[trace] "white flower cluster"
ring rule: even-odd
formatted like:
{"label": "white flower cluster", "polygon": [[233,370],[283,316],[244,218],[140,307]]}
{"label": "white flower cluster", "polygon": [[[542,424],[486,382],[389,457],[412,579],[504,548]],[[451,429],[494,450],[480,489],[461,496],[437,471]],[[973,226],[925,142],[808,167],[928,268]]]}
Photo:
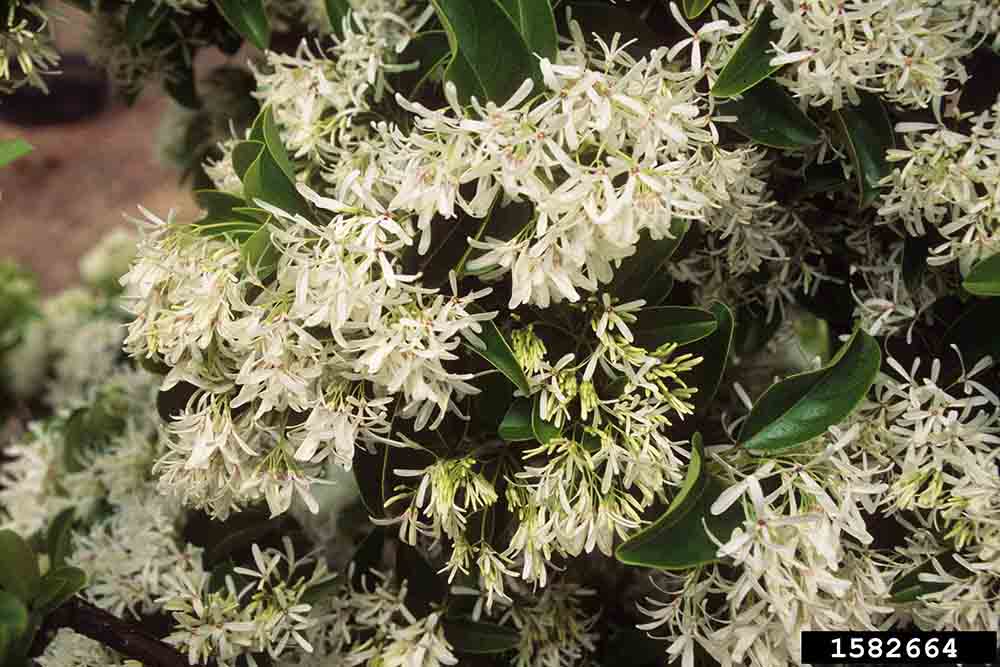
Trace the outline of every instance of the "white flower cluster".
{"label": "white flower cluster", "polygon": [[[134,355],[166,363],[172,367],[162,387],[167,390],[184,380],[200,389],[169,428],[169,452],[157,465],[163,488],[223,517],[235,506],[265,497],[275,514],[286,511],[295,492],[312,508],[311,475],[328,456],[349,469],[356,445],[386,437],[390,404],[399,397],[399,416],[413,418],[415,428],[434,427],[455,407],[453,397],[477,393],[468,374],[455,374],[444,367],[464,336],[473,336],[494,313],[472,313],[472,304],[490,290],[449,297],[418,285],[400,268],[400,255],[413,240],[407,219],[394,220],[375,200],[366,208],[350,208],[306,191],[319,208],[334,211],[327,223],[320,225],[273,209],[283,228],[274,229],[271,238],[281,257],[273,280],[262,284],[243,263],[235,242],[200,237],[195,229],[153,219],[133,268],[123,279],[133,315],[125,347]],[[289,423],[290,412],[307,415],[297,423]]]}
{"label": "white flower cluster", "polygon": [[[897,619],[912,619],[923,629],[991,630],[1000,627],[995,590],[1000,581],[996,460],[996,444],[1000,442],[1000,399],[973,378],[991,364],[988,358],[958,378],[959,398],[940,386],[940,364],[936,361],[927,377],[918,376],[919,362],[908,371],[891,358],[887,361],[899,377],[880,375],[870,396],[847,422],[804,449],[760,463],[747,455],[715,460],[737,482],[725,490],[710,508],[717,515],[741,501],[747,520],[730,535],[716,535],[723,564],[682,575],[665,575],[657,581],[668,600],[652,597],[640,609],[653,619],[641,629],[667,628],[671,642],[668,654],[691,666],[697,644],[722,665],[754,664],[765,665],[798,664],[801,630],[878,629]],[[921,523],[909,545],[894,552],[872,548],[871,516],[895,516],[905,509]],[[919,580],[944,585],[912,602],[894,602],[890,591],[894,581],[923,567]],[[939,561],[951,543],[958,551],[947,571]],[[714,594],[723,594],[725,601],[706,606]]]}
{"label": "white flower cluster", "polygon": [[[795,63],[779,78],[794,94],[816,107],[831,103],[834,109],[859,103],[858,91],[873,91],[899,106],[922,108],[932,104],[939,111],[943,98],[956,90],[968,78],[961,59],[977,47],[977,33],[987,21],[980,0],[962,0],[954,2],[926,3],[915,0],[807,0],[800,2],[782,0],[770,4],[774,13],[773,28],[781,33],[775,45],[778,55],[771,61],[773,65]],[[975,13],[983,17],[970,26],[969,16]]]}
{"label": "white flower cluster", "polygon": [[47,87],[43,77],[52,73],[59,60],[59,55],[54,46],[48,16],[43,8],[32,2],[14,0],[6,3],[0,13],[0,93],[8,93],[21,85],[28,84],[47,92]]}
{"label": "white flower cluster", "polygon": [[[552,365],[546,358],[546,347],[529,326],[512,332],[514,352],[535,388],[541,418],[564,430],[516,455],[519,461],[498,462],[491,472],[473,456],[438,460],[421,470],[396,470],[399,476],[419,478],[419,484],[402,486],[387,505],[404,504],[406,508],[395,518],[375,522],[400,524],[400,539],[414,544],[419,533],[437,540],[446,535],[452,545],[445,569],[452,579],[475,563],[490,607],[495,599],[510,602],[505,590],[507,579],[515,578],[544,587],[555,558],[599,551],[611,556],[615,539],[642,525],[641,513],[663,494],[665,488],[679,483],[686,444],[672,441],[664,434],[674,415],[682,417],[694,411],[689,400],[694,391],[683,383],[683,375],[702,360],[689,354],[675,355],[676,344],[649,351],[632,345],[633,335],[628,326],[642,302],[614,305],[606,295],[603,304],[588,303],[595,346],[589,355],[577,360],[569,353]],[[491,512],[502,493],[518,524],[505,549],[498,551],[487,538],[469,538],[468,515]],[[619,378],[624,383],[613,398],[603,387]]]}
{"label": "white flower cluster", "polygon": [[962,131],[927,123],[901,123],[895,128],[904,138],[906,149],[888,151],[887,160],[901,164],[885,179],[879,215],[882,221],[901,226],[910,236],[926,236],[931,228],[943,237],[943,242],[932,248],[929,263],[939,265],[957,260],[963,274],[977,261],[1000,251],[1000,205],[995,194],[1000,186],[1000,100],[988,110],[968,120],[968,130]]}

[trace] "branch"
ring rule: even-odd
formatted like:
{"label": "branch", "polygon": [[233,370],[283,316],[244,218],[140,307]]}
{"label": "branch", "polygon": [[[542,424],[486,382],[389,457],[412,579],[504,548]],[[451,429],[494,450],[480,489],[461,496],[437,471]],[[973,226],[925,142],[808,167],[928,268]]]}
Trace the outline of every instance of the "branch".
{"label": "branch", "polygon": [[145,667],[190,667],[185,656],[138,625],[124,621],[78,597],[73,597],[48,615],[46,619],[46,626],[54,629],[65,627],[94,640],[115,651],[129,658],[140,661]]}

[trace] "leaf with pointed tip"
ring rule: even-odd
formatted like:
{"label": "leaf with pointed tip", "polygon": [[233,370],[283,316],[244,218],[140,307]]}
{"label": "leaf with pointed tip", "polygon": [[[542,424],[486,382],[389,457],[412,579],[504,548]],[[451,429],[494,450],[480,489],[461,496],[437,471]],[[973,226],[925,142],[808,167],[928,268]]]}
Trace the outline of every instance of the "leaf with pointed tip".
{"label": "leaf with pointed tip", "polygon": [[558,427],[542,418],[540,408],[540,395],[536,395],[532,402],[531,421],[531,428],[534,438],[541,444],[545,445],[551,440],[562,436],[562,432]]}
{"label": "leaf with pointed tip", "polygon": [[518,398],[512,403],[499,426],[498,434],[503,441],[513,442],[533,440],[535,436],[532,427],[532,400],[525,398]]}
{"label": "leaf with pointed tip", "polygon": [[249,168],[265,148],[263,141],[255,141],[247,140],[238,142],[233,148],[231,158],[236,175],[243,181]]}
{"label": "leaf with pointed tip", "polygon": [[739,99],[734,99],[719,106],[719,115],[736,116],[735,129],[757,143],[770,147],[793,150],[816,144],[821,140],[820,130],[799,107],[781,85],[768,78],[743,93]]}
{"label": "leaf with pointed tip", "polygon": [[502,373],[525,395],[530,394],[530,387],[522,369],[506,339],[492,321],[482,322],[482,333],[478,334],[483,344],[481,348],[477,343],[469,342],[465,343],[466,347],[485,359]]}
{"label": "leaf with pointed tip", "polygon": [[615,274],[609,290],[623,301],[629,301],[636,298],[644,298],[647,307],[660,305],[668,297],[673,280],[665,267],[683,240],[691,222],[674,218],[671,222],[671,236],[656,240],[649,238],[647,232],[643,232],[634,254],[624,260]]}
{"label": "leaf with pointed tip", "polygon": [[46,543],[50,564],[53,568],[63,565],[71,550],[72,525],[75,519],[75,508],[71,507],[62,511],[51,521],[47,532]]}
{"label": "leaf with pointed tip", "polygon": [[717,540],[724,543],[729,539],[733,531],[745,521],[745,515],[740,504],[733,505],[720,515],[712,515],[710,507],[726,488],[720,480],[709,475],[704,475],[701,491],[690,503],[685,511],[670,512],[656,524],[657,528],[640,534],[621,545],[615,553],[618,560],[629,565],[670,570],[682,570],[718,561],[718,546],[706,530]]}
{"label": "leaf with pointed tip", "polygon": [[4,167],[33,151],[34,147],[23,139],[16,138],[8,140],[0,140],[0,168]]}
{"label": "leaf with pointed tip", "polygon": [[780,67],[770,66],[770,60],[776,55],[770,44],[778,40],[780,33],[772,28],[771,24],[774,19],[774,14],[770,5],[766,5],[764,10],[744,36],[720,73],[710,93],[715,97],[724,98],[743,93],[773,74]]}
{"label": "leaf with pointed tip", "polygon": [[489,623],[446,617],[442,622],[445,638],[457,653],[464,654],[488,654],[503,653],[517,648],[520,643],[520,633],[513,628]]}
{"label": "leaf with pointed tip", "polygon": [[336,34],[342,35],[343,31],[343,21],[347,16],[351,9],[350,4],[347,0],[325,0],[325,5],[327,14],[331,27]]}
{"label": "leaf with pointed tip", "polygon": [[243,244],[240,250],[243,261],[246,266],[254,268],[257,276],[263,278],[270,276],[276,269],[279,256],[278,252],[271,241],[271,230],[270,225],[266,224],[259,227]]}
{"label": "leaf with pointed tip", "polygon": [[713,0],[683,0],[683,8],[686,18],[691,19],[697,18],[699,16],[712,4]]}
{"label": "leaf with pointed tip", "polygon": [[716,318],[710,312],[697,308],[678,306],[660,306],[649,308],[643,308],[637,312],[637,320],[630,328],[633,334],[635,345],[650,350],[655,350],[666,344],[673,343],[683,345],[695,342],[712,334],[717,328]]}
{"label": "leaf with pointed tip", "polygon": [[270,27],[264,5],[262,0],[215,0],[216,5],[223,16],[234,30],[261,50],[267,50],[270,42]]}
{"label": "leaf with pointed tip", "polygon": [[29,604],[38,592],[40,577],[40,571],[36,555],[29,545],[20,535],[10,530],[0,530],[0,588],[7,591],[16,596],[25,604]]}
{"label": "leaf with pointed tip", "polygon": [[845,107],[833,113],[838,125],[845,138],[852,160],[860,198],[863,207],[873,202],[879,193],[879,181],[891,172],[891,168],[886,158],[887,151],[895,147],[895,139],[891,122],[883,105],[877,96],[864,92],[859,92],[860,102],[857,106]]}
{"label": "leaf with pointed tip", "polygon": [[824,433],[831,426],[840,422],[850,414],[867,393],[879,370],[882,357],[878,343],[864,331],[857,330],[827,365],[820,369],[787,377],[771,386],[754,405],[742,428],[740,439],[744,447],[750,450],[767,453],[790,449]]}
{"label": "leaf with pointed tip", "polygon": [[460,99],[466,99],[479,91],[489,101],[501,104],[507,101],[526,79],[542,80],[538,62],[506,10],[495,0],[431,0],[448,35],[454,58],[445,75],[455,83]]}
{"label": "leaf with pointed tip", "polygon": [[272,112],[270,105],[265,105],[256,118],[251,128],[250,140],[257,141],[263,143],[277,165],[289,180],[294,183],[296,179],[295,171],[281,138],[280,133]]}
{"label": "leaf with pointed tip", "polygon": [[655,522],[633,535],[616,550],[616,558],[621,562],[632,565],[643,565],[648,559],[655,559],[665,544],[676,538],[673,532],[673,527],[686,513],[692,509],[705,489],[707,477],[704,467],[704,453],[701,435],[697,432],[692,438],[692,447],[690,459],[683,481],[665,512]]}
{"label": "leaf with pointed tip", "polygon": [[58,607],[85,587],[87,579],[86,574],[78,568],[64,565],[51,570],[41,579],[39,593],[34,603],[34,607],[46,611],[50,611]]}
{"label": "leaf with pointed tip", "polygon": [[1000,296],[1000,254],[995,254],[975,264],[963,282],[963,287],[967,292],[980,296]]}
{"label": "leaf with pointed tip", "polygon": [[556,55],[558,41],[555,18],[550,0],[500,0],[501,4],[518,28],[528,47],[533,53],[550,60],[554,60]]}
{"label": "leaf with pointed tip", "polygon": [[[949,586],[945,583],[933,582],[927,582],[920,580],[919,575],[925,573],[932,573],[936,571],[932,560],[928,560],[902,576],[894,582],[890,589],[890,594],[893,602],[900,603],[914,602],[923,595],[939,591]],[[935,557],[944,570],[957,575],[956,570],[962,569],[955,559],[953,551],[947,551]]]}
{"label": "leaf with pointed tip", "polygon": [[698,414],[704,414],[708,409],[719,387],[727,365],[732,345],[734,326],[734,319],[731,311],[724,303],[716,302],[711,305],[709,309],[716,321],[716,329],[711,335],[686,347],[683,351],[696,357],[701,356],[704,360],[682,376],[687,386],[696,387],[697,391],[690,400]]}

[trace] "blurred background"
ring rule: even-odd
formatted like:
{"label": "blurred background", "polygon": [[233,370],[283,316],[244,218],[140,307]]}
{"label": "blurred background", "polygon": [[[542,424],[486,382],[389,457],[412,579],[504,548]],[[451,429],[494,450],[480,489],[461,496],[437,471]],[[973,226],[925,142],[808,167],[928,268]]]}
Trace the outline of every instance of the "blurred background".
{"label": "blurred background", "polygon": [[[157,139],[163,118],[173,104],[158,85],[149,85],[130,108],[117,96],[110,96],[99,113],[68,123],[38,125],[14,123],[0,116],[0,138],[22,137],[35,147],[34,151],[0,171],[0,258],[10,258],[37,275],[42,293],[51,294],[78,282],[78,260],[107,232],[118,227],[135,228],[126,216],[139,216],[139,204],[162,217],[173,208],[181,219],[193,217],[198,211],[192,200],[190,184],[180,184],[180,171],[158,157]],[[64,56],[81,52],[89,28],[89,17],[61,3],[57,3],[61,19],[54,24],[57,44]],[[226,62],[227,58],[214,49],[199,54],[197,70]],[[59,102],[54,76],[50,81],[52,94],[35,99],[28,109],[67,102]],[[228,60],[243,64],[247,57],[242,52]],[[9,100],[0,99],[0,105],[10,105]],[[69,68],[66,61],[62,69],[70,74]]]}

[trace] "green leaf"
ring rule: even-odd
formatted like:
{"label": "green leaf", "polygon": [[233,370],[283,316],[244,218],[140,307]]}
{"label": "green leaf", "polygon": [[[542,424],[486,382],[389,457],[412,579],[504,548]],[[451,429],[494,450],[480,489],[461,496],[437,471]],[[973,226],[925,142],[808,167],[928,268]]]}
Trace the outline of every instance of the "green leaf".
{"label": "green leaf", "polygon": [[520,642],[520,633],[513,628],[489,623],[445,617],[442,622],[445,638],[455,651],[461,654],[490,654],[501,653],[518,648]]}
{"label": "green leaf", "polygon": [[624,260],[616,272],[609,290],[623,301],[629,301],[636,298],[645,299],[647,307],[660,305],[670,293],[673,283],[672,276],[666,271],[666,266],[684,238],[690,226],[690,222],[686,220],[674,219],[670,222],[672,238],[664,238],[657,240],[650,239],[647,232],[643,232],[634,254]]}
{"label": "green leaf", "polygon": [[540,410],[540,394],[533,399],[531,417],[531,428],[534,438],[541,444],[545,445],[551,440],[562,436],[561,430],[553,424],[543,419]]}
{"label": "green leaf", "polygon": [[838,125],[845,138],[851,157],[859,191],[859,196],[863,207],[871,203],[877,196],[879,188],[879,181],[891,172],[891,168],[886,158],[887,151],[895,147],[895,139],[891,123],[884,107],[878,97],[869,93],[859,92],[861,103],[857,106],[843,108],[833,113]]}
{"label": "green leaf", "polygon": [[976,299],[952,322],[943,335],[942,351],[947,350],[950,345],[957,345],[968,362],[974,362],[987,355],[1000,359],[1000,336],[996,336],[995,323],[1000,321],[1000,299]]}
{"label": "green leaf", "polygon": [[730,354],[734,329],[734,319],[731,310],[724,304],[716,301],[709,309],[716,321],[716,329],[711,335],[686,347],[684,351],[696,357],[701,356],[703,361],[681,377],[687,385],[699,389],[690,400],[699,414],[704,414],[709,408],[722,380]]}
{"label": "green leaf", "polygon": [[482,322],[482,332],[478,335],[482,342],[482,347],[475,343],[465,343],[466,347],[485,359],[502,373],[525,395],[530,394],[530,387],[526,377],[506,339],[492,321]]}
{"label": "green leaf", "polygon": [[152,34],[167,15],[168,11],[167,7],[153,0],[137,0],[129,6],[126,17],[126,40],[130,46],[137,47],[141,44]]}
{"label": "green leaf", "polygon": [[532,52],[550,60],[554,60],[557,52],[558,41],[555,18],[550,0],[500,0],[502,5],[518,28],[528,47]]}
{"label": "green leaf", "polygon": [[233,147],[231,158],[235,172],[242,182],[245,179],[247,171],[265,149],[265,145],[263,141],[256,141],[248,140],[239,142]]}
{"label": "green leaf", "polygon": [[754,24],[743,37],[725,65],[711,90],[711,94],[718,98],[726,98],[743,93],[770,76],[779,68],[768,63],[776,55],[771,47],[771,43],[777,41],[781,32],[772,29],[771,24],[774,19],[774,14],[771,6],[767,5]]}
{"label": "green leaf", "polygon": [[423,88],[434,75],[437,70],[446,68],[451,56],[451,52],[446,32],[442,30],[424,31],[412,39],[398,58],[399,62],[406,63],[418,63],[418,68],[397,73],[394,88],[406,94],[407,99],[415,99]]}
{"label": "green leaf", "polygon": [[234,30],[261,50],[268,49],[270,42],[270,28],[266,12],[262,0],[215,0],[216,5],[227,22],[232,26]]}
{"label": "green leaf", "polygon": [[206,218],[217,219],[231,218],[253,220],[245,216],[234,213],[234,209],[245,206],[246,202],[243,198],[224,191],[209,189],[200,189],[193,192],[196,203],[206,214]]}
{"label": "green leaf", "polygon": [[349,2],[346,0],[325,0],[325,7],[329,21],[334,33],[343,35],[343,21],[347,16],[351,9]]}
{"label": "green leaf", "polygon": [[790,376],[772,385],[755,404],[742,428],[740,439],[747,449],[763,452],[774,452],[789,449],[824,433],[830,426],[838,423],[850,414],[867,393],[879,370],[881,354],[878,344],[872,337],[860,330],[856,330],[827,366],[817,370]]}
{"label": "green leaf", "polygon": [[1,530],[0,535],[0,588],[7,591],[16,596],[25,604],[29,604],[37,594],[40,580],[40,573],[36,555],[27,542],[16,533],[10,530]]}
{"label": "green leaf", "polygon": [[616,557],[621,562],[632,565],[641,565],[650,560],[656,560],[664,549],[664,545],[677,538],[672,528],[693,508],[705,490],[707,475],[704,469],[704,453],[701,435],[697,432],[691,439],[692,447],[690,461],[685,473],[685,478],[663,515],[652,524],[638,532],[617,548]]}
{"label": "green leaf", "polygon": [[669,570],[680,570],[716,562],[718,546],[705,530],[706,526],[715,538],[724,543],[728,540],[734,529],[742,525],[745,519],[742,508],[737,502],[720,515],[711,514],[710,507],[725,489],[725,485],[715,477],[706,474],[703,490],[687,511],[680,514],[673,522],[638,542],[629,541],[621,545],[616,553],[618,560],[627,564],[643,567],[651,567]]}
{"label": "green leaf", "polygon": [[802,198],[821,193],[834,192],[849,189],[850,181],[845,178],[843,165],[837,160],[819,165],[815,164],[808,166],[803,174],[804,183],[791,194],[796,198]]}
{"label": "green leaf", "polygon": [[272,158],[290,182],[294,183],[296,179],[295,171],[280,135],[280,131],[274,119],[273,113],[269,105],[262,109],[252,125],[250,139],[261,142],[265,145]]}
{"label": "green leaf", "polygon": [[[892,601],[898,603],[906,603],[913,602],[923,595],[946,589],[949,584],[933,582],[924,582],[919,579],[920,574],[936,572],[932,560],[928,560],[921,565],[902,576],[894,582],[890,590]],[[954,551],[948,551],[936,556],[937,560],[944,570],[957,576],[957,570],[964,569],[954,560]]]}
{"label": "green leaf", "polygon": [[717,329],[716,317],[708,311],[697,308],[677,306],[661,306],[650,308],[644,308],[637,313],[637,320],[630,328],[633,334],[635,345],[650,350],[655,350],[668,343],[683,345],[697,341],[710,335]]}
{"label": "green leaf", "polygon": [[980,296],[1000,296],[1000,254],[995,254],[975,264],[963,282],[963,287],[967,292]]}
{"label": "green leaf", "polygon": [[0,627],[2,627],[10,632],[10,639],[22,634],[26,631],[29,619],[28,612],[25,604],[16,596],[6,591],[0,591]]}
{"label": "green leaf", "polygon": [[713,0],[683,0],[683,8],[686,18],[691,19],[697,18],[699,16],[710,6]]}
{"label": "green leaf", "polygon": [[769,78],[743,93],[740,99],[734,99],[721,105],[718,111],[720,115],[734,116],[738,119],[734,127],[742,134],[760,144],[781,149],[797,149],[815,144],[820,141],[821,135],[820,130],[799,107],[781,85]]}
{"label": "green leaf", "polygon": [[448,35],[453,55],[461,54],[465,61],[460,70],[450,65],[445,77],[450,74],[462,100],[481,90],[487,100],[503,105],[528,77],[541,83],[541,75],[537,59],[507,12],[496,0],[431,0]]}
{"label": "green leaf", "polygon": [[253,203],[257,200],[264,201],[290,214],[296,213],[308,216],[310,213],[309,208],[303,197],[298,193],[294,181],[289,179],[269,150],[262,145],[257,156],[245,171],[243,179],[244,195],[249,203]]}
{"label": "green leaf", "polygon": [[525,398],[517,398],[510,406],[499,426],[498,433],[499,437],[505,441],[510,442],[533,440],[535,436],[532,427],[532,400]]}
{"label": "green leaf", "polygon": [[63,565],[71,549],[72,526],[75,519],[75,508],[71,507],[60,512],[50,523],[46,538],[47,550],[50,561],[50,567],[55,568]]}
{"label": "green leaf", "polygon": [[70,566],[63,566],[50,570],[41,580],[40,590],[34,605],[39,610],[50,611],[58,607],[85,587],[87,579],[86,575],[81,569]]}
{"label": "green leaf", "polygon": [[246,266],[255,268],[257,275],[262,278],[270,276],[276,269],[279,256],[278,252],[271,242],[271,228],[268,223],[259,227],[243,244],[240,250],[242,260]]}
{"label": "green leaf", "polygon": [[16,138],[7,140],[0,140],[0,168],[4,167],[33,151],[34,147],[23,139]]}

